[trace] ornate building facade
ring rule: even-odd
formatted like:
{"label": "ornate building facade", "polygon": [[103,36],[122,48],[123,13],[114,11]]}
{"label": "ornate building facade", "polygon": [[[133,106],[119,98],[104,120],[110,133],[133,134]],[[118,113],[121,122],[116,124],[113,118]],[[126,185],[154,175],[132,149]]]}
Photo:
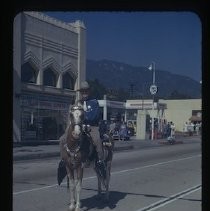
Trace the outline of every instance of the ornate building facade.
{"label": "ornate building facade", "polygon": [[72,104],[77,96],[76,90],[80,87],[81,81],[85,80],[86,76],[86,29],[84,25],[80,20],[73,23],[65,23],[38,12],[24,12],[19,14],[14,18],[13,45],[13,141],[16,142],[34,140],[43,140],[58,139],[65,129],[67,113],[70,104]]}

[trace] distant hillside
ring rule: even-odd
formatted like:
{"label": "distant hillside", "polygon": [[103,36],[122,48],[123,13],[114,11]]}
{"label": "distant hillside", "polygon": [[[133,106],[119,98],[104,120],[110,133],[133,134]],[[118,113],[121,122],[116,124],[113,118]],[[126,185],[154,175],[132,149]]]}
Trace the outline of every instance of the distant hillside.
{"label": "distant hillside", "polygon": [[[87,65],[86,69],[87,73],[87,80],[92,80],[96,79],[107,88],[120,89],[120,88],[128,91],[132,91],[134,95],[141,95],[146,96],[150,95],[149,88],[152,82],[152,71],[150,71],[144,67],[137,67],[130,65],[113,61],[107,60],[94,61],[92,60],[87,60]],[[158,91],[157,96],[162,97],[167,97],[171,95],[171,93],[175,91],[184,95],[190,96],[192,98],[201,98],[201,88],[200,83],[186,76],[179,75],[170,73],[171,72],[156,69],[156,84],[158,87]]]}

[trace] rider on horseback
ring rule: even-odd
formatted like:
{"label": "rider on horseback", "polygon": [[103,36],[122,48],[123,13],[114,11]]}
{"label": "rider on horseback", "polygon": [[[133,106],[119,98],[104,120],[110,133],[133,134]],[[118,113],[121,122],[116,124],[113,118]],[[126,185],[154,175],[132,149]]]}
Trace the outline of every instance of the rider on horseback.
{"label": "rider on horseback", "polygon": [[[77,101],[77,104],[83,106],[85,113],[85,119],[84,124],[90,127],[90,131],[89,132],[92,138],[93,143],[92,143],[95,147],[97,153],[98,159],[98,163],[102,165],[103,165],[103,157],[102,142],[100,138],[98,127],[96,125],[98,120],[99,114],[99,105],[97,100],[95,99],[91,99],[90,96],[90,87],[88,83],[89,82],[83,81],[85,82],[81,82],[81,86],[79,90],[77,91],[79,91],[81,95],[81,99]],[[89,158],[84,165],[85,167],[89,166],[92,154]]]}
{"label": "rider on horseback", "polygon": [[[97,152],[97,160],[96,164],[102,172],[103,170],[104,172],[105,167],[104,163],[102,145],[102,141],[99,134],[99,130],[97,126],[96,125],[98,120],[99,114],[99,105],[97,100],[95,99],[90,99],[90,88],[89,84],[85,81],[80,83],[82,84],[81,85],[79,90],[76,90],[80,92],[81,98],[80,100],[76,101],[76,104],[81,106],[83,107],[85,112],[84,131],[87,136],[91,136],[91,140],[90,143],[92,148]],[[83,161],[82,166],[85,167],[89,167],[91,159],[93,161],[94,151],[93,149],[93,153],[89,153],[88,159],[85,161]],[[58,172],[58,176],[62,170],[60,167],[59,169],[60,165],[59,163]],[[81,139],[81,144],[82,146],[85,139]],[[58,181],[62,181],[63,177],[62,175],[60,180]],[[63,162],[61,159],[60,163]],[[70,106],[70,110],[71,108],[73,106]]]}

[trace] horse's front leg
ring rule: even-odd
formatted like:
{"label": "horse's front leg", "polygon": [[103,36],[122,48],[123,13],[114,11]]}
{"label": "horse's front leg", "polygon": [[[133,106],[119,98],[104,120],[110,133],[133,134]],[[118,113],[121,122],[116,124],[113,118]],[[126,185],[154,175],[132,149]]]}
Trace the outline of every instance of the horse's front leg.
{"label": "horse's front leg", "polygon": [[100,185],[102,185],[100,176],[98,174],[96,170],[97,179],[98,183],[98,193],[97,197],[100,198],[101,198],[102,186]]}
{"label": "horse's front leg", "polygon": [[83,171],[83,167],[82,169],[81,164],[79,168],[78,166],[77,173],[77,179],[75,180],[76,192],[76,204],[75,211],[80,211],[80,207],[81,203],[80,202],[80,198],[82,186]]}
{"label": "horse's front leg", "polygon": [[74,178],[74,174],[73,170],[71,170],[68,168],[67,167],[67,172],[69,180],[70,192],[70,201],[69,210],[72,211],[75,209],[75,185]]}

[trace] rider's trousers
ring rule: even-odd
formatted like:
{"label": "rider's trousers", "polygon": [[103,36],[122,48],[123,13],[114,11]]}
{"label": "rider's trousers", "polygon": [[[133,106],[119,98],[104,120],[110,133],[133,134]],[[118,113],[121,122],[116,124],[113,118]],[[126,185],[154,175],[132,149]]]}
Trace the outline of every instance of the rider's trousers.
{"label": "rider's trousers", "polygon": [[95,147],[96,145],[96,150],[98,154],[99,159],[102,160],[103,160],[103,155],[102,144],[102,140],[100,138],[99,130],[97,126],[91,126],[91,130],[90,134],[93,140]]}

